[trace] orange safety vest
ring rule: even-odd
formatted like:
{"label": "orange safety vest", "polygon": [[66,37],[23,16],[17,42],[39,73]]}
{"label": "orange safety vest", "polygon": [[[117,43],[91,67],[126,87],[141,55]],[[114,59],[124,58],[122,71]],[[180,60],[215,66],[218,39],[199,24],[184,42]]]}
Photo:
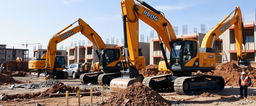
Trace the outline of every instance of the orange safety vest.
{"label": "orange safety vest", "polygon": [[241,85],[249,85],[248,81],[248,77],[247,75],[243,81],[242,77],[241,75]]}

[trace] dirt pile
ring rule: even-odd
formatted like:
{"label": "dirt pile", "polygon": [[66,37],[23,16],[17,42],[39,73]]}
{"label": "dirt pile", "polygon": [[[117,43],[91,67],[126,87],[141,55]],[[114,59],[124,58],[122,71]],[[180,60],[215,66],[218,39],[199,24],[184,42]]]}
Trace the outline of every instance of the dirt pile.
{"label": "dirt pile", "polygon": [[73,87],[67,86],[64,84],[60,82],[58,83],[53,85],[52,87],[41,93],[40,97],[43,97],[48,96],[52,93],[65,93],[67,91],[72,92],[76,92],[80,89],[77,87]]}
{"label": "dirt pile", "polygon": [[207,73],[210,75],[222,76],[224,78],[226,85],[231,86],[238,86],[238,81],[241,75],[242,70],[243,71],[246,71],[252,80],[252,86],[256,86],[256,73],[255,69],[251,67],[247,68],[240,67],[236,64],[238,63],[234,61],[226,63],[222,64],[218,64],[216,67],[216,70],[212,71],[214,72]]}
{"label": "dirt pile", "polygon": [[158,70],[158,65],[151,64],[151,65],[146,66],[146,68],[141,70],[140,69],[140,74],[141,74],[145,77],[149,77],[157,75],[167,74],[171,72],[162,72]]}
{"label": "dirt pile", "polygon": [[[2,100],[6,101],[15,100],[20,100],[27,99],[36,98],[49,96],[52,93],[65,93],[67,91],[71,92],[69,93],[74,93],[78,91],[80,89],[77,87],[73,87],[64,85],[64,84],[60,82],[58,83],[53,85],[53,86],[42,92],[32,93],[23,94],[7,95],[2,95]],[[85,89],[87,90],[83,90],[80,92],[85,92],[90,90]]]}
{"label": "dirt pile", "polygon": [[12,77],[5,74],[0,73],[0,85],[5,84],[10,84],[17,83],[21,83],[17,81],[12,78]]}
{"label": "dirt pile", "polygon": [[21,62],[15,61],[8,61],[3,64],[3,69],[1,70],[1,74],[2,73],[12,76],[26,76],[26,72],[28,72],[28,62],[22,61]]}
{"label": "dirt pile", "polygon": [[155,91],[154,91],[150,88],[138,82],[135,83],[131,85],[125,90],[124,90],[118,94],[114,95],[108,100],[101,105],[105,105],[107,106],[112,105],[119,105],[126,106],[126,105],[130,106],[137,105],[141,106],[146,105],[165,105],[165,106],[170,105],[167,100],[166,100]]}
{"label": "dirt pile", "polygon": [[28,62],[24,61],[19,62],[15,61],[8,61],[3,64],[4,68],[4,70],[17,71],[28,71]]}

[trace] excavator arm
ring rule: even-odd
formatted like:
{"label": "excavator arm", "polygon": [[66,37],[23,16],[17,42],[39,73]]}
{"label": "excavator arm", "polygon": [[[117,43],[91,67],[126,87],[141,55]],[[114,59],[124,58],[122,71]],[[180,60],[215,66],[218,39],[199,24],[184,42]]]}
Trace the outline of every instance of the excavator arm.
{"label": "excavator arm", "polygon": [[[244,59],[243,48],[243,46],[242,46],[244,42],[243,37],[243,28],[242,15],[241,11],[239,7],[235,7],[237,8],[233,11],[222,20],[212,29],[207,33],[206,34],[202,41],[201,48],[203,48],[207,51],[211,51],[211,49],[213,45],[215,39],[217,38],[233,25],[234,25],[234,34],[236,45],[237,57],[240,59]],[[233,17],[232,15],[233,13]]]}
{"label": "excavator arm", "polygon": [[[55,68],[55,64],[56,50],[57,44],[70,37],[79,32],[80,32],[94,44],[97,48],[101,50],[102,49],[106,48],[106,46],[105,44],[99,35],[86,23],[81,19],[78,19],[77,21],[71,24],[59,32],[50,39],[45,57],[46,57],[46,68],[50,70],[50,72],[54,70]],[[78,22],[79,25],[67,31],[66,30],[71,27]],[[67,32],[64,32],[65,31]]]}
{"label": "excavator arm", "polygon": [[136,78],[134,79],[129,79],[117,78],[112,80],[110,84],[110,90],[111,92],[115,92],[121,90],[125,88],[135,81],[142,81],[140,75],[138,75],[138,68],[139,70],[143,65],[143,56],[139,56],[139,39],[138,41],[139,35],[139,19],[141,20],[157,31],[160,42],[160,46],[165,60],[165,63],[167,63],[167,57],[165,53],[165,50],[164,45],[170,52],[171,50],[171,41],[176,41],[176,36],[172,28],[172,26],[169,22],[164,16],[161,12],[155,9],[146,3],[142,1],[138,0],[135,1],[139,2],[137,4],[132,0],[121,0],[121,4],[123,19],[124,36],[125,42],[126,61],[128,61],[127,51],[129,51],[129,63],[136,67],[137,70],[133,71],[133,70],[134,69],[129,66],[130,72],[130,78]]}
{"label": "excavator arm", "polygon": [[133,65],[138,65],[136,64],[140,61],[139,59],[138,50],[139,46],[138,42],[139,30],[138,26],[139,24],[139,19],[141,20],[150,26],[157,31],[159,39],[162,45],[164,44],[166,48],[170,51],[171,50],[170,43],[171,41],[175,41],[176,40],[176,36],[173,29],[171,24],[169,22],[164,16],[161,12],[155,9],[146,3],[142,1],[138,0],[138,4],[135,3],[134,0],[122,0],[121,3],[122,12],[123,16],[124,24],[124,36],[125,40],[127,43],[129,54],[130,60]]}
{"label": "excavator arm", "polygon": [[[124,32],[127,37],[127,41],[128,49],[130,54],[130,58],[134,60],[130,61],[134,64],[137,60],[136,61],[137,54],[135,50],[137,50],[137,44],[132,41],[138,41],[138,19],[140,19],[147,24],[153,28],[157,31],[163,56],[165,60],[165,64],[168,69],[172,71],[172,73],[163,75],[158,75],[144,78],[142,82],[145,85],[157,91],[168,90],[174,91],[178,94],[191,94],[198,91],[210,90],[214,90],[219,91],[223,90],[225,83],[223,77],[204,75],[192,75],[192,72],[196,72],[199,70],[203,72],[208,72],[215,68],[215,56],[213,52],[207,52],[200,53],[198,46],[198,41],[193,39],[185,38],[176,38],[176,36],[169,21],[163,16],[163,14],[146,3],[139,0],[135,0],[140,4],[135,4],[134,0],[122,0],[122,6],[124,25]],[[122,81],[123,79],[113,79],[110,84],[110,91],[115,91],[118,89],[125,88],[124,85],[130,85],[130,81]],[[237,23],[234,18],[233,20],[227,21],[226,24],[231,23],[229,24],[235,23],[236,26],[235,30],[240,28],[237,27],[240,23]],[[169,50],[170,54],[170,62],[166,61],[168,60],[166,55],[164,46]],[[202,42],[206,45],[213,37],[205,37],[210,40]],[[221,30],[226,30],[222,26]],[[218,34],[224,32],[214,32]],[[237,41],[240,39],[236,36]],[[210,48],[209,46],[211,43],[206,46]],[[234,33],[238,33],[238,31]]]}

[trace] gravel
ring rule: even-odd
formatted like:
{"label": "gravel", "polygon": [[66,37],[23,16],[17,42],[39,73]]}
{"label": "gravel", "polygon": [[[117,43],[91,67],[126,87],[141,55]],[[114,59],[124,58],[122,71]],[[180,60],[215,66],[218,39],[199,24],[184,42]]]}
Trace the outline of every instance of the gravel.
{"label": "gravel", "polygon": [[52,79],[42,82],[38,83],[40,84],[19,84],[11,85],[10,88],[20,88],[35,89],[47,87],[50,87],[55,84],[59,83],[59,81],[53,80]]}

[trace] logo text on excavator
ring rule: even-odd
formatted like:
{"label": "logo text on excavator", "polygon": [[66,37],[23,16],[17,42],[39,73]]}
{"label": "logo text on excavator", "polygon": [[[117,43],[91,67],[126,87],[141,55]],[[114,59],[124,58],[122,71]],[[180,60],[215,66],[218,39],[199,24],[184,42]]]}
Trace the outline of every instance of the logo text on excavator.
{"label": "logo text on excavator", "polygon": [[158,20],[158,16],[156,16],[145,10],[144,10],[143,14],[147,16],[149,18],[157,22]]}
{"label": "logo text on excavator", "polygon": [[229,23],[220,28],[220,31],[223,31],[230,27],[232,25]]}
{"label": "logo text on excavator", "polygon": [[69,31],[71,32],[68,32],[60,37],[62,39],[63,39],[75,33],[73,31]]}

